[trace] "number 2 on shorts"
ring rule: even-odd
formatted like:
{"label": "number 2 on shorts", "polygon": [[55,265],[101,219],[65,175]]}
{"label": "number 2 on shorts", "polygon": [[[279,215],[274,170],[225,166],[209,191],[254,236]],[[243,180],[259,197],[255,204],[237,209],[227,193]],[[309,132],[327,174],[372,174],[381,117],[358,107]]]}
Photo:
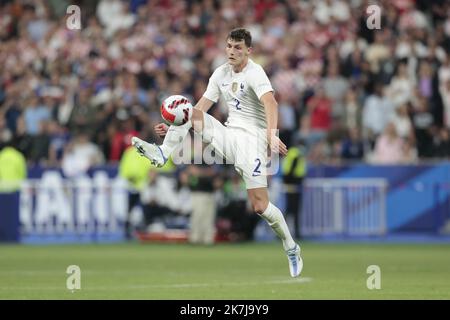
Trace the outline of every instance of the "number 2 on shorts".
{"label": "number 2 on shorts", "polygon": [[255,159],[256,165],[256,166],[253,172],[252,176],[257,176],[261,175],[260,167],[261,165],[261,160],[258,158]]}

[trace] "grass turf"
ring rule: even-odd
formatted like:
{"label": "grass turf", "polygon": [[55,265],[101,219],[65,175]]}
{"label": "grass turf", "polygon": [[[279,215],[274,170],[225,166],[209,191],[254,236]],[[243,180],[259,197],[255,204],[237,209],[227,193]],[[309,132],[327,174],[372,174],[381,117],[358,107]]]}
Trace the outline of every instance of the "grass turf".
{"label": "grass turf", "polygon": [[[413,244],[325,244],[304,242],[302,246],[305,268],[300,279],[291,279],[288,272],[288,264],[280,243],[268,243],[228,244],[205,247],[185,245],[153,244],[58,245],[44,246],[0,245],[0,299],[218,299],[222,300],[241,299],[444,299],[450,299],[450,245]],[[69,291],[66,287],[68,265],[78,265],[81,269],[81,290]],[[366,270],[369,265],[378,265],[381,269],[381,290],[369,290],[366,286],[367,275]]]}

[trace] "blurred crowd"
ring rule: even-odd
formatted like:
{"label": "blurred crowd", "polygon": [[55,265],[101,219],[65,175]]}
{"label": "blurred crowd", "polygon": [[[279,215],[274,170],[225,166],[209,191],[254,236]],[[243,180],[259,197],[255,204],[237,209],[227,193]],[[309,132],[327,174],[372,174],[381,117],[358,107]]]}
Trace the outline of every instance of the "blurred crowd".
{"label": "blurred crowd", "polygon": [[[24,154],[28,162],[51,166],[62,166],[69,177],[96,164],[117,163],[128,146],[132,134],[161,144],[161,140],[153,131],[153,125],[161,121],[159,109],[162,99],[173,94],[182,94],[197,102],[205,90],[212,71],[225,61],[225,40],[229,31],[238,26],[248,27],[253,37],[253,60],[262,65],[271,79],[279,105],[279,125],[281,138],[290,146],[301,141],[306,147],[309,161],[313,163],[335,163],[343,161],[365,161],[375,163],[410,163],[429,158],[450,158],[450,3],[446,1],[406,0],[380,1],[348,0],[322,0],[314,1],[228,0],[220,1],[130,0],[71,1],[63,0],[1,0],[0,8],[0,143],[13,145]],[[81,30],[68,30],[66,9],[72,3],[81,8]],[[381,9],[380,29],[368,29],[366,8],[375,2]],[[210,112],[224,122],[228,113],[225,106],[219,102]]]}

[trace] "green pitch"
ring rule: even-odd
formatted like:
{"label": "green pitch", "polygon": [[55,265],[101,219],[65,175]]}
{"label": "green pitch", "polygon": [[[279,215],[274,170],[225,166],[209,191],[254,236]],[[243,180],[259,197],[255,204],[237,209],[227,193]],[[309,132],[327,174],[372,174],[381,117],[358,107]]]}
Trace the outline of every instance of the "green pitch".
{"label": "green pitch", "polygon": [[[304,262],[304,270],[300,279],[290,279],[287,261],[280,243],[218,245],[211,247],[199,247],[187,245],[162,244],[76,245],[42,246],[0,245],[0,299],[224,299],[228,300],[235,299],[450,299],[450,245],[325,244],[311,243],[302,243]],[[81,290],[69,291],[65,285],[69,275],[65,272],[69,265],[78,265],[81,269]],[[381,270],[381,290],[369,290],[365,284],[369,275],[366,271],[369,265],[378,265]]]}

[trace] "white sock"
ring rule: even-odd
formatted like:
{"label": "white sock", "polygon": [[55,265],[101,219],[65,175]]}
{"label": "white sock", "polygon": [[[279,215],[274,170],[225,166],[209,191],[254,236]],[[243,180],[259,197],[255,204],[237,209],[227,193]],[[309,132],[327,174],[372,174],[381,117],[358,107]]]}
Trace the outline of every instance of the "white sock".
{"label": "white sock", "polygon": [[265,211],[261,214],[260,214],[263,219],[266,220],[269,225],[273,230],[278,237],[282,240],[284,249],[287,250],[294,248],[296,244],[293,239],[287,225],[283,215],[279,209],[270,202]]}
{"label": "white sock", "polygon": [[192,125],[191,121],[189,121],[183,125],[179,126],[173,126],[175,125],[170,126],[167,132],[162,145],[160,147],[165,157],[168,158],[179,144],[182,143]]}

